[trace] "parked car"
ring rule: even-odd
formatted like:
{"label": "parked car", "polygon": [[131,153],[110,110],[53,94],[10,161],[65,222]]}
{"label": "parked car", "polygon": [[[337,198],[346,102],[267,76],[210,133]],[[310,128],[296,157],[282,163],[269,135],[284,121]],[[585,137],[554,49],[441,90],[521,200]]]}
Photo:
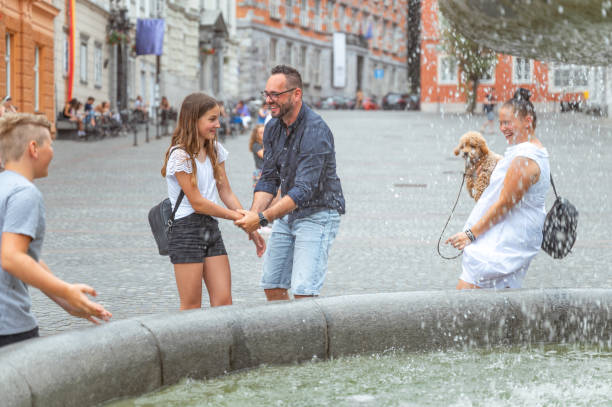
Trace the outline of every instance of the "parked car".
{"label": "parked car", "polygon": [[315,107],[316,107],[320,109],[336,109],[336,103],[333,97],[327,97],[321,99],[315,103]]}
{"label": "parked car", "polygon": [[417,110],[419,107],[419,96],[415,94],[411,94],[407,93],[402,94],[393,92],[390,92],[385,95],[382,100],[382,108],[386,110]]}
{"label": "parked car", "polygon": [[362,102],[362,108],[365,110],[376,110],[380,109],[380,107],[377,103],[375,98],[373,97],[365,97]]}

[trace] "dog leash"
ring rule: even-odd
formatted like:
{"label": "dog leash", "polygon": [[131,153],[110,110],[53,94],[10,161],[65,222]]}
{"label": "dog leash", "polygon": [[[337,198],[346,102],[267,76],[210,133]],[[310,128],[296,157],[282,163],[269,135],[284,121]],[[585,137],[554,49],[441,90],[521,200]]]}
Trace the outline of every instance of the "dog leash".
{"label": "dog leash", "polygon": [[447,257],[441,254],[440,249],[440,243],[444,233],[453,215],[459,200],[466,176],[466,172],[464,172],[462,178],[461,186],[460,186],[458,195],[456,200],[451,211],[451,213],[448,218],[440,235],[437,245],[437,252],[441,258],[451,260],[460,257],[463,253],[462,249],[459,254],[455,256],[451,257]]}

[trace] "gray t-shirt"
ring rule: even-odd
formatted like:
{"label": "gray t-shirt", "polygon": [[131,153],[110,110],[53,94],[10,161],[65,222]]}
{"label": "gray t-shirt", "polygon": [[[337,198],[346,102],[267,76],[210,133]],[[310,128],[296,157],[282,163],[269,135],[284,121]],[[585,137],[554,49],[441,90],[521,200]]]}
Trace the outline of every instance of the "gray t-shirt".
{"label": "gray t-shirt", "polygon": [[[28,254],[38,262],[40,256],[45,229],[45,214],[43,198],[41,193],[34,184],[20,174],[7,170],[0,173],[0,231],[30,236],[32,240],[29,245]],[[35,328],[38,324],[30,311],[31,301],[27,285],[3,269],[0,262],[0,335],[8,335],[26,332]],[[0,246],[2,242],[2,237],[0,233]]]}

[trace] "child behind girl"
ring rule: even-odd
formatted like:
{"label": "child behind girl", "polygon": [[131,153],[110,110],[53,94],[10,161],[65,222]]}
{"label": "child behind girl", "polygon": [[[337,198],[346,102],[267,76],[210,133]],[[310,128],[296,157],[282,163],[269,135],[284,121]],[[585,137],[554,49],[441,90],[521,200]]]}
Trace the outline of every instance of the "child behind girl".
{"label": "child behind girl", "polygon": [[[161,172],[166,179],[168,187],[168,194],[174,210],[181,190],[185,193],[179,205],[172,230],[169,234],[169,256],[174,268],[179,296],[181,310],[201,307],[202,285],[203,279],[208,291],[211,306],[232,305],[231,290],[231,275],[229,262],[216,217],[235,221],[243,216],[236,210],[243,209],[238,199],[231,189],[224,166],[228,153],[217,140],[216,130],[220,127],[219,119],[220,111],[216,100],[202,93],[193,93],[186,97],[182,104],[176,127]],[[265,250],[265,242],[258,233],[253,233],[248,236],[255,243],[257,254],[260,258]],[[226,207],[219,206],[216,199],[217,193]]]}
{"label": "child behind girl", "polygon": [[263,158],[264,149],[263,148],[263,141],[264,125],[259,123],[253,130],[249,142],[249,149],[253,154],[255,169],[253,173],[253,186],[254,188],[260,177],[264,161]]}

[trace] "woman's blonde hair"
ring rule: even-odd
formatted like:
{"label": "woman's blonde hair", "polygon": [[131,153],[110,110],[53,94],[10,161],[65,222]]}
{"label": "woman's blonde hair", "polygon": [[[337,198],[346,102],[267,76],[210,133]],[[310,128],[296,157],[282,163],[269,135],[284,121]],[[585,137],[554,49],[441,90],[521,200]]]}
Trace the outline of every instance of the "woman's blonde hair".
{"label": "woman's blonde hair", "polygon": [[258,131],[261,127],[262,128],[266,126],[263,124],[259,124],[255,126],[251,133],[250,139],[249,142],[249,151],[253,152],[253,144],[258,141],[257,140]]}
{"label": "woman's blonde hair", "polygon": [[161,175],[165,177],[170,152],[173,146],[179,146],[187,152],[190,158],[193,171],[191,175],[192,185],[197,186],[197,170],[195,158],[203,146],[211,162],[214,178],[218,184],[221,180],[220,169],[218,161],[216,146],[217,140],[216,134],[213,140],[206,139],[203,145],[199,136],[198,125],[199,119],[212,109],[218,106],[217,101],[213,98],[203,93],[192,93],[185,98],[181,106],[176,129],[174,131],[171,141],[170,146],[166,152],[165,157],[164,164],[161,170]]}

